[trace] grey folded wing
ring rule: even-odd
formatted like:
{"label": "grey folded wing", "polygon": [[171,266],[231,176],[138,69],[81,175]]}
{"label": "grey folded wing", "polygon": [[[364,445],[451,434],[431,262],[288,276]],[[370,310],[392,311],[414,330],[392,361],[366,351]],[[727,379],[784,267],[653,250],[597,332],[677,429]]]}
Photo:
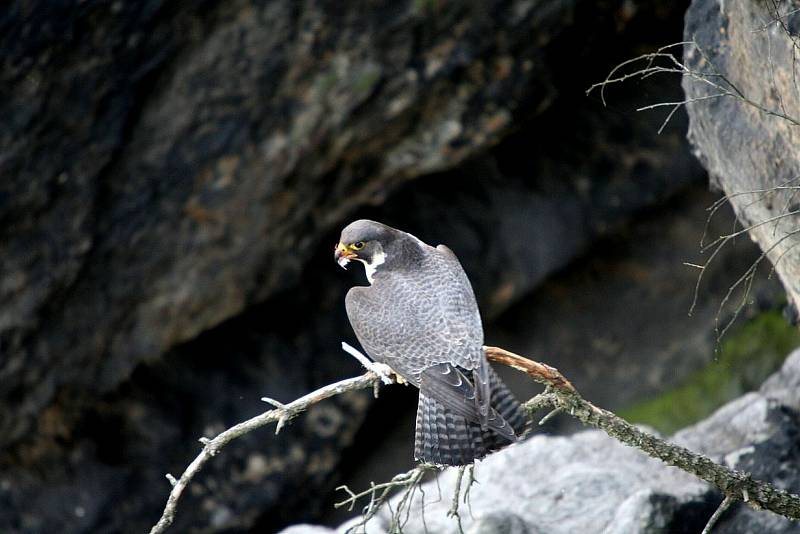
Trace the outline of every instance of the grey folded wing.
{"label": "grey folded wing", "polygon": [[515,431],[495,409],[489,406],[485,417],[480,412],[476,400],[476,390],[470,381],[460,369],[450,364],[443,363],[426,368],[421,375],[419,387],[422,393],[435,399],[443,405],[449,412],[463,417],[468,421],[490,429],[511,441],[516,441]]}

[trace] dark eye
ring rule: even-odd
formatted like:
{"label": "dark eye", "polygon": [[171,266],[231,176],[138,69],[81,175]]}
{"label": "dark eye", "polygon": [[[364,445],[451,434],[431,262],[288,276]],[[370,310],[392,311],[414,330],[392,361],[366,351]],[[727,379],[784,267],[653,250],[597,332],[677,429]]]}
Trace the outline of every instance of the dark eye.
{"label": "dark eye", "polygon": [[352,244],[352,248],[355,250],[360,250],[364,248],[364,242],[358,241]]}

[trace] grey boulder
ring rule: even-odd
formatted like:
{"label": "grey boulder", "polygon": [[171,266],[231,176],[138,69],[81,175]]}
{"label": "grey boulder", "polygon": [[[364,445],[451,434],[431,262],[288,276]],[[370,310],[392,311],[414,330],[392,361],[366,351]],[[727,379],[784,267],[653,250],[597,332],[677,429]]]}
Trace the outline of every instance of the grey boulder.
{"label": "grey boulder", "polygon": [[[702,481],[674,467],[670,467],[616,441],[599,431],[592,430],[565,437],[538,435],[486,458],[475,469],[476,484],[472,485],[467,503],[460,506],[460,517],[465,532],[480,533],[554,533],[595,532],[607,534],[673,532],[699,532],[723,498],[720,493]],[[800,349],[789,356],[781,370],[768,379],[757,392],[752,392],[725,405],[708,418],[669,438],[674,442],[795,493],[800,489]],[[409,513],[403,516],[403,533],[458,533],[458,522],[448,515],[458,472],[454,468],[442,472],[437,479],[425,483],[413,499]],[[780,533],[799,532],[800,525],[768,511],[756,511],[738,502],[723,516],[713,532],[718,533],[776,532]],[[388,532],[392,524],[392,510],[398,510],[399,494],[365,526],[368,533]],[[317,533],[305,526],[284,530],[283,534]],[[340,526],[336,532],[345,532],[359,523],[358,517]]]}

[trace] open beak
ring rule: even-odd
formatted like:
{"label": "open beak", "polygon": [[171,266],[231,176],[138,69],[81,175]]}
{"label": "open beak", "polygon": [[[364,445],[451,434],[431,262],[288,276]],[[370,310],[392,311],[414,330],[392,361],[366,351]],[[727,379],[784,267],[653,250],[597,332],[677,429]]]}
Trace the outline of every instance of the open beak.
{"label": "open beak", "polygon": [[352,251],[345,246],[341,243],[338,243],[335,248],[334,255],[336,261],[342,268],[346,269],[348,264],[352,259],[357,257],[357,254]]}

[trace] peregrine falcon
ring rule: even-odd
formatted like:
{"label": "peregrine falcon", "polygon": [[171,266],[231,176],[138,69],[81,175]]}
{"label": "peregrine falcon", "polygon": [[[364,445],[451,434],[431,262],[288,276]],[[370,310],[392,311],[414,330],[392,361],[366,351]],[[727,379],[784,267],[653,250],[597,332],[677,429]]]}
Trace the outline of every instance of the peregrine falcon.
{"label": "peregrine falcon", "polygon": [[477,305],[470,282],[454,253],[443,244],[433,248],[410,234],[371,220],[358,220],[345,227],[335,250],[335,260],[344,268],[352,260],[363,262],[370,285],[351,288],[346,297],[346,309],[351,324],[362,347],[374,360],[388,365],[399,375],[420,390],[415,433],[415,460],[440,465],[466,465],[515,440],[528,422],[520,405],[488,363],[483,352],[483,329]]}

